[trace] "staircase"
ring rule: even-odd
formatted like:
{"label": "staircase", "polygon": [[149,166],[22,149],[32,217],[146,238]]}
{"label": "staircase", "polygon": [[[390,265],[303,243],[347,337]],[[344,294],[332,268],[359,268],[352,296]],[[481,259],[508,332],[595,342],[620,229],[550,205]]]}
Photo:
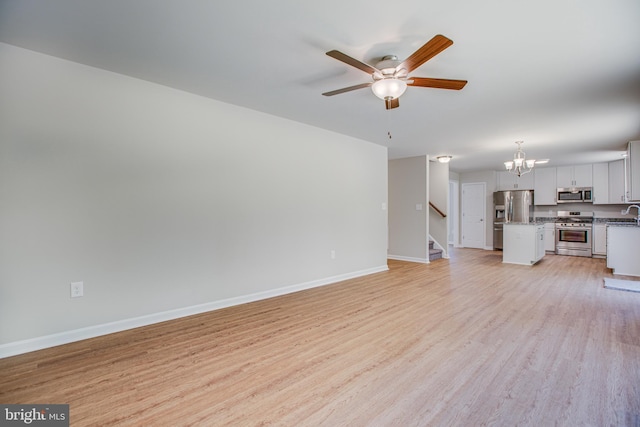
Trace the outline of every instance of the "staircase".
{"label": "staircase", "polygon": [[433,240],[429,240],[429,260],[430,262],[442,258],[442,252],[444,252],[440,249],[435,249],[434,246],[434,242]]}

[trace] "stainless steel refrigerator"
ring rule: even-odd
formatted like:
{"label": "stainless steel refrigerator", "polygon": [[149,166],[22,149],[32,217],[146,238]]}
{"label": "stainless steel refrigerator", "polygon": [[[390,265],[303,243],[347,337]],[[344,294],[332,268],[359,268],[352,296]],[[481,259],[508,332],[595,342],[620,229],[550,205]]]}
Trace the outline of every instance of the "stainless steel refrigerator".
{"label": "stainless steel refrigerator", "polygon": [[493,239],[493,246],[494,250],[503,250],[503,225],[510,222],[519,223],[530,223],[533,219],[533,209],[534,199],[533,190],[512,190],[510,191],[502,191],[494,192],[494,216]]}

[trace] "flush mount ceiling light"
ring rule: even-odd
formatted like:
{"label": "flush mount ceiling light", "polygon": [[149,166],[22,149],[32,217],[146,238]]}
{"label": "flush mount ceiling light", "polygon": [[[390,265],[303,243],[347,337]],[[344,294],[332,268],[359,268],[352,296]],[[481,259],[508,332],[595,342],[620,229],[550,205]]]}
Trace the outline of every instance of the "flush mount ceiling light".
{"label": "flush mount ceiling light", "polygon": [[527,160],[524,152],[521,147],[522,141],[516,141],[518,148],[514,155],[513,161],[508,161],[504,162],[507,171],[511,172],[519,177],[524,174],[529,173],[533,169],[536,162],[535,160]]}
{"label": "flush mount ceiling light", "polygon": [[438,156],[437,158],[438,162],[443,163],[449,163],[452,158],[452,156]]}

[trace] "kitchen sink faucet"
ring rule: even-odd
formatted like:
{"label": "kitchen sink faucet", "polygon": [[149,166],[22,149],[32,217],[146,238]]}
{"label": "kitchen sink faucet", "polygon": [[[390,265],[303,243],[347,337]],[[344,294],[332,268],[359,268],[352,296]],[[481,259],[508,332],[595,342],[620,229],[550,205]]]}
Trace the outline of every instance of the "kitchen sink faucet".
{"label": "kitchen sink faucet", "polygon": [[630,213],[630,209],[635,207],[637,210],[638,216],[635,218],[633,218],[637,221],[637,225],[640,226],[640,206],[636,205],[630,205],[626,210],[625,215]]}

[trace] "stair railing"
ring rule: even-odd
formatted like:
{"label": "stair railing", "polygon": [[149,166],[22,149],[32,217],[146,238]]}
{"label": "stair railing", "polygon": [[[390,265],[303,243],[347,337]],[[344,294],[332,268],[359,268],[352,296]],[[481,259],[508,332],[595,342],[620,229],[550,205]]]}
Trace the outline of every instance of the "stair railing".
{"label": "stair railing", "polygon": [[446,218],[446,214],[436,206],[430,201],[429,202],[429,206],[437,212],[442,218]]}

